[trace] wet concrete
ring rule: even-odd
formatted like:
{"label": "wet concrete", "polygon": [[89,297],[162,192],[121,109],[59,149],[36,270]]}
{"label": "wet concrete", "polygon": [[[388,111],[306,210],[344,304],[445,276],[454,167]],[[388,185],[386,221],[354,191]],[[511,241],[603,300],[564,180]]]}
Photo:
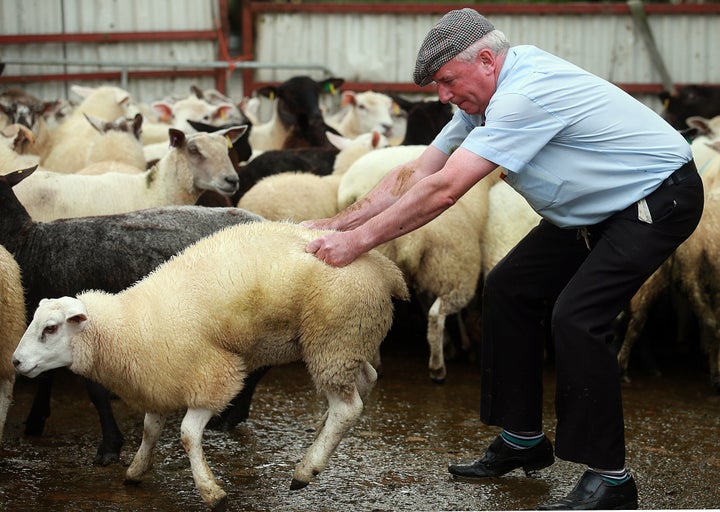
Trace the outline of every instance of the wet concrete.
{"label": "wet concrete", "polygon": [[[465,361],[448,362],[448,378],[444,386],[431,383],[426,374],[426,349],[420,344],[405,348],[390,347],[384,355],[384,373],[370,397],[363,416],[340,445],[328,468],[304,490],[289,491],[293,468],[311,442],[316,422],[325,410],[323,400],[315,392],[301,364],[272,369],[258,385],[249,420],[229,433],[207,431],[204,440],[205,455],[219,482],[229,494],[229,511],[348,511],[528,510],[547,500],[567,494],[584,468],[562,461],[528,479],[520,471],[476,484],[454,481],[447,472],[447,462],[471,460],[481,455],[498,431],[482,425],[478,420],[479,376],[476,364]],[[156,452],[155,467],[139,486],[123,486],[124,472],[140,442],[143,416],[116,400],[113,406],[126,440],[120,463],[103,468],[91,465],[100,433],[96,414],[79,380],[68,372],[54,390],[51,416],[41,437],[23,436],[23,425],[35,388],[33,381],[21,378],[16,385],[15,402],[10,411],[0,455],[0,511],[205,511],[192,480],[189,464],[179,440],[180,413],[168,421]],[[627,464],[638,482],[641,509],[717,509],[720,505],[720,400],[707,383],[707,375],[696,365],[677,361],[660,376],[639,373],[624,389],[628,453]],[[554,438],[552,366],[546,368],[546,432]]]}

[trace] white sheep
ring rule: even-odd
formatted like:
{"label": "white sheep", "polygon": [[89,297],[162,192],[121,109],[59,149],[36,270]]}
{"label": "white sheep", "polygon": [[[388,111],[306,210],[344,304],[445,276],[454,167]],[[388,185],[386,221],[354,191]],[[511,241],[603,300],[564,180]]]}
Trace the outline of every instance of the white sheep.
{"label": "white sheep", "polygon": [[38,155],[47,150],[51,134],[57,126],[69,116],[75,108],[76,104],[69,100],[60,100],[44,101],[18,88],[11,88],[0,94],[0,112],[4,113],[7,118],[8,123],[23,125],[31,130],[35,139],[20,147],[15,147],[16,151],[21,154],[31,154]]}
{"label": "white sheep", "polygon": [[130,166],[139,172],[146,170],[146,161],[140,137],[142,131],[143,119],[142,114],[136,114],[133,118],[120,117],[114,120],[106,121],[84,114],[88,121],[98,132],[101,136],[91,142],[87,148],[86,164],[78,172],[84,172],[90,166],[97,168],[99,164],[113,162]]}
{"label": "white sheep", "polygon": [[501,181],[491,187],[488,194],[488,208],[487,221],[481,241],[482,255],[482,275],[486,277],[488,273],[542,218],[535,212],[521,195],[505,182]]}
{"label": "white sheep", "polygon": [[112,86],[103,86],[93,89],[73,86],[73,91],[81,95],[85,95],[83,100],[67,119],[60,124],[50,135],[47,147],[40,152],[40,164],[44,167],[53,171],[69,173],[77,171],[87,165],[87,154],[86,147],[101,136],[85,117],[86,114],[103,121],[112,121],[118,118],[127,116],[127,105],[132,100],[128,92],[120,88]]}
{"label": "white sheep", "polygon": [[15,193],[35,221],[44,221],[67,217],[76,217],[120,213],[152,207],[170,205],[194,204],[205,190],[214,190],[226,196],[232,195],[238,188],[238,176],[228,155],[228,140],[235,141],[245,132],[245,126],[239,126],[212,133],[197,133],[186,137],[182,131],[170,129],[172,149],[153,168],[141,173],[108,172],[96,175],[65,174],[46,171],[37,171],[15,187]]}
{"label": "white sheep", "polygon": [[342,106],[347,108],[342,109],[337,113],[326,118],[327,124],[338,131],[343,136],[353,139],[360,135],[374,130],[378,131],[387,137],[393,136],[392,130],[394,124],[393,115],[400,109],[390,96],[373,91],[368,91],[357,93],[346,91],[343,95]]}
{"label": "white sheep", "polygon": [[686,119],[686,124],[698,131],[699,135],[694,138],[691,143],[691,149],[698,171],[702,177],[706,189],[712,187],[720,170],[720,116],[709,119],[698,116],[691,116]]}
{"label": "white sheep", "polygon": [[[427,341],[430,351],[428,367],[431,379],[436,382],[443,382],[447,376],[444,357],[445,323],[448,315],[457,314],[468,305],[475,295],[482,267],[481,242],[486,225],[488,210],[488,190],[499,181],[499,169],[470,189],[451,207],[429,223],[413,231],[379,246],[378,250],[398,264],[427,314]],[[361,198],[389,171],[420,156],[427,146],[392,146],[369,153],[358,159],[342,177],[338,193],[338,205],[343,208]],[[460,325],[463,348],[468,349],[469,342],[462,321]]]}
{"label": "white sheep", "polygon": [[23,154],[16,149],[26,143],[33,144],[35,139],[31,130],[23,125],[14,123],[7,126],[0,131],[0,175],[21,168],[26,168],[38,164],[39,160],[38,156],[31,154]]}
{"label": "white sheep", "polygon": [[332,174],[321,176],[308,172],[284,172],[268,176],[260,180],[239,199],[237,206],[271,220],[291,220],[295,222],[306,220],[333,216],[339,211],[337,199],[339,184],[342,176],[351,165],[355,161],[363,155],[388,145],[388,139],[376,132],[367,133],[353,139],[343,137],[327,132],[327,137],[340,151],[334,161]]}
{"label": "white sheep", "polygon": [[711,386],[720,393],[720,238],[718,238],[718,229],[720,225],[720,184],[715,180],[713,184],[708,179],[708,174],[701,175],[705,189],[704,208],[701,218],[695,230],[675,251],[643,284],[631,300],[629,310],[630,315],[624,339],[618,355],[618,361],[622,377],[628,381],[628,367],[632,348],[640,336],[648,318],[650,310],[664,292],[669,290],[686,298],[691,311],[698,320],[701,344],[707,354]]}
{"label": "white sheep", "polygon": [[0,445],[2,445],[3,433],[8,411],[12,400],[15,377],[15,369],[12,364],[12,355],[26,327],[26,318],[24,296],[19,265],[5,247],[0,244]]}
{"label": "white sheep", "polygon": [[405,146],[392,146],[368,153],[356,159],[343,175],[342,179],[338,187],[337,194],[338,207],[342,210],[362,197],[370,190],[391,170],[396,166],[406,163],[418,157],[426,149],[428,145],[409,145]]}
{"label": "white sheep", "polygon": [[168,140],[167,134],[168,125],[188,133],[196,132],[189,121],[195,121],[213,125],[226,124],[226,118],[238,108],[231,103],[214,104],[193,94],[185,98],[172,102],[166,100],[153,102],[152,107],[159,114],[160,118],[167,121],[159,122],[159,129],[163,137],[157,141],[158,134],[151,135],[155,129],[151,123],[144,131],[150,132],[146,136],[141,135],[141,139],[145,145],[154,142],[164,142]]}
{"label": "white sheep", "polygon": [[115,295],[92,290],[76,296],[42,300],[12,359],[18,372],[31,378],[53,368],[65,366],[76,373],[103,384],[129,404],[146,412],[142,443],[126,473],[126,482],[137,483],[151,467],[153,451],[168,413],[184,408],[188,409],[181,425],[181,441],[188,455],[195,484],[207,506],[224,507],[226,494],[216,481],[203,455],[202,434],[209,419],[220,412],[242,390],[244,377],[259,367],[303,360],[318,390],[324,393],[329,404],[313,442],[294,471],[291,489],[301,489],[323,470],[347,430],[358,420],[363,408],[363,400],[374,385],[377,373],[369,363],[392,324],[393,298],[407,298],[407,290],[401,272],[389,260],[373,250],[343,269],[328,266],[303,249],[320,233],[291,223],[263,222],[230,227],[201,240],[163,264],[138,283]]}

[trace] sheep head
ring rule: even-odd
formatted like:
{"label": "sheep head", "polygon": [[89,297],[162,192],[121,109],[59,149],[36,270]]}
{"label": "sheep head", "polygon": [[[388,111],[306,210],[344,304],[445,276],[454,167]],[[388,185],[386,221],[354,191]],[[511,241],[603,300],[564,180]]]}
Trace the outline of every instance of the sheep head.
{"label": "sheep head", "polygon": [[32,321],[25,332],[13,355],[13,363],[17,372],[31,378],[51,369],[71,366],[73,362],[73,338],[85,329],[87,318],[87,310],[81,301],[72,297],[64,297],[57,299],[42,299],[35,313]]}

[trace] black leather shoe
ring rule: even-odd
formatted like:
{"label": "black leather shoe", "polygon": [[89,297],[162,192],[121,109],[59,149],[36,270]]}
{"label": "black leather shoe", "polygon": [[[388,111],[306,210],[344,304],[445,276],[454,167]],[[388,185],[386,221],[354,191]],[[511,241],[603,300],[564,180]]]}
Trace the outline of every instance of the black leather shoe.
{"label": "black leather shoe", "polygon": [[498,436],[489,447],[483,457],[468,465],[448,465],[448,471],[455,476],[466,478],[472,478],[495,477],[503,475],[517,468],[523,468],[526,474],[532,471],[543,469],[554,463],[553,446],[546,437],[537,445],[531,448],[523,449],[514,449],[505,443],[502,437]]}
{"label": "black leather shoe", "polygon": [[554,502],[540,505],[538,510],[633,510],[638,508],[638,495],[635,480],[631,477],[623,483],[618,485],[613,485],[605,482],[600,475],[591,471],[586,471],[572,491],[566,497]]}

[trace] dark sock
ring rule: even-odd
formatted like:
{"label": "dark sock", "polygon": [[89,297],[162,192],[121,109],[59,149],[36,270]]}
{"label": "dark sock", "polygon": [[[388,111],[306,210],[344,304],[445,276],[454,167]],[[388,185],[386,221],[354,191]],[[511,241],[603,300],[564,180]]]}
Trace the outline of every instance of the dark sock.
{"label": "dark sock", "polygon": [[515,449],[526,449],[534,447],[540,443],[544,437],[544,433],[522,434],[512,433],[506,430],[502,430],[501,436],[506,444]]}

